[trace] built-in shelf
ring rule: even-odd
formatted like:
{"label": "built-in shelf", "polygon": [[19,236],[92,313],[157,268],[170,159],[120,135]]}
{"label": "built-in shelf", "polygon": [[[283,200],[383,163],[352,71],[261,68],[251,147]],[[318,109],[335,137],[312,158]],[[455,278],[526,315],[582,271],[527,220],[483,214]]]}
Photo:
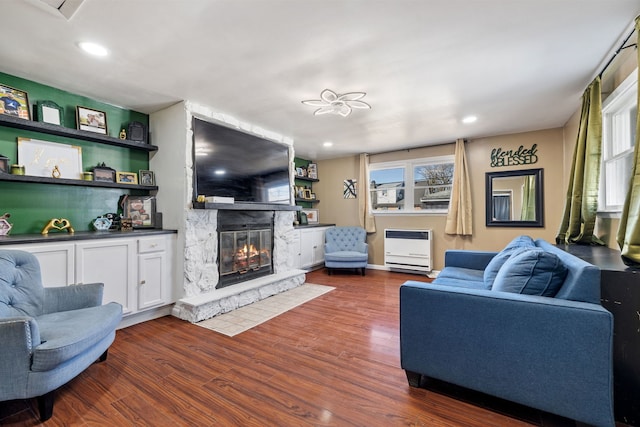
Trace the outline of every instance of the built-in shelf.
{"label": "built-in shelf", "polygon": [[319,180],[320,179],[306,177],[302,176],[295,176],[295,179],[298,180],[306,181],[311,182],[318,182]]}
{"label": "built-in shelf", "polygon": [[0,181],[25,182],[43,184],[49,184],[66,185],[92,187],[114,188],[154,191],[158,190],[158,186],[149,186],[134,184],[127,184],[111,182],[97,181],[89,181],[77,179],[54,178],[23,175],[14,175],[0,172]]}
{"label": "built-in shelf", "polygon": [[121,139],[88,131],[73,129],[49,123],[33,121],[7,115],[0,115],[0,126],[10,127],[25,130],[39,132],[59,136],[94,142],[115,146],[146,151],[157,151],[158,147],[154,145],[139,142]]}
{"label": "built-in shelf", "polygon": [[296,198],[295,201],[298,202],[314,203],[318,203],[319,201],[319,199],[310,199],[300,198]]}

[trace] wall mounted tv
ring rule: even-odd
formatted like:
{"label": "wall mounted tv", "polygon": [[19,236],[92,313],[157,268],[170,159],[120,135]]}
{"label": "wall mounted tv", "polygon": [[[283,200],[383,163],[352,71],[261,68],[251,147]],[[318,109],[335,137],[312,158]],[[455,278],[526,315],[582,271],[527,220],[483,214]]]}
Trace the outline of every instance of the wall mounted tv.
{"label": "wall mounted tv", "polygon": [[288,146],[221,125],[194,118],[193,123],[194,183],[194,201],[198,195],[212,196],[233,197],[235,202],[281,204],[291,204],[291,197],[289,172],[290,164],[290,151]]}

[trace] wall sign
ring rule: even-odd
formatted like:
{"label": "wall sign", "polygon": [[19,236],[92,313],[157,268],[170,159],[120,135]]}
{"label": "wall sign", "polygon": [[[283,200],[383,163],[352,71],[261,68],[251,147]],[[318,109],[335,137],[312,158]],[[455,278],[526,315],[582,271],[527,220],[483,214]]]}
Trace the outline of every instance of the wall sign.
{"label": "wall sign", "polygon": [[517,150],[503,150],[500,148],[493,149],[491,153],[491,167],[498,167],[522,165],[532,164],[537,163],[538,159],[537,152],[537,144],[533,144],[530,150],[521,145]]}

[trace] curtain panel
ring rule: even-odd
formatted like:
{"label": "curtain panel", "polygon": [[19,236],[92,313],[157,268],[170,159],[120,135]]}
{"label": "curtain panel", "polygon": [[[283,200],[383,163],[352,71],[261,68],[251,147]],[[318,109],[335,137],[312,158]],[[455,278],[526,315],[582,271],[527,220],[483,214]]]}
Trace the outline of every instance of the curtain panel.
{"label": "curtain panel", "polygon": [[[630,181],[622,211],[621,218],[617,235],[617,242],[621,250],[622,259],[625,264],[636,266],[640,265],[640,169],[639,165],[640,161],[640,153],[639,149],[640,141],[640,116],[636,116],[636,131],[634,153],[634,161],[632,167]],[[636,20],[636,34],[640,34],[640,16]],[[640,50],[636,49],[638,57],[638,64],[640,64]],[[638,92],[638,106],[640,106],[640,90]]]}
{"label": "curtain panel", "polygon": [[582,107],[577,139],[574,152],[570,178],[562,221],[556,239],[556,243],[577,243],[588,244],[601,242],[593,234],[596,218],[598,203],[599,179],[602,143],[602,110],[600,77],[598,76],[586,89],[582,98]]}
{"label": "curtain panel", "polygon": [[376,228],[375,219],[370,210],[370,202],[369,202],[371,195],[368,184],[369,174],[369,155],[362,153],[359,158],[359,180],[361,188],[360,195],[358,199],[359,221],[361,226],[365,229],[367,233],[376,233]]}
{"label": "curtain panel", "polygon": [[454,172],[453,183],[449,209],[447,216],[445,228],[445,233],[455,235],[473,235],[472,218],[473,212],[472,207],[470,185],[468,170],[468,164],[465,153],[465,145],[463,139],[457,139],[455,147]]}

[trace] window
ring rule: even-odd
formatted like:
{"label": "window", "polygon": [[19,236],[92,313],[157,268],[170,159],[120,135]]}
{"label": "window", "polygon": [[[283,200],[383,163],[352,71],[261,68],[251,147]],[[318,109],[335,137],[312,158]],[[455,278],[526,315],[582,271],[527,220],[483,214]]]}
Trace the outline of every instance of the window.
{"label": "window", "polygon": [[428,158],[397,162],[374,163],[369,166],[369,190],[371,194],[371,208],[374,213],[447,213],[450,199],[453,181],[454,159],[453,155],[440,157]]}
{"label": "window", "polygon": [[636,127],[638,107],[637,102],[637,79],[638,71],[636,70],[606,99],[603,105],[603,137],[601,178],[599,194],[599,212],[620,212],[624,203],[631,173],[636,135]]}

